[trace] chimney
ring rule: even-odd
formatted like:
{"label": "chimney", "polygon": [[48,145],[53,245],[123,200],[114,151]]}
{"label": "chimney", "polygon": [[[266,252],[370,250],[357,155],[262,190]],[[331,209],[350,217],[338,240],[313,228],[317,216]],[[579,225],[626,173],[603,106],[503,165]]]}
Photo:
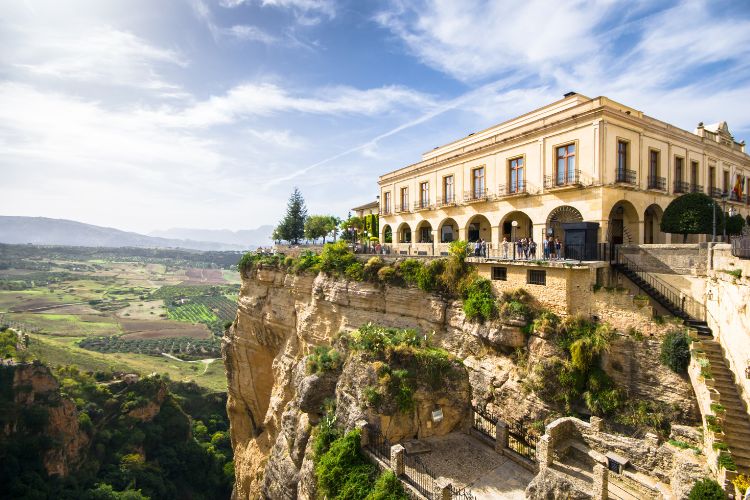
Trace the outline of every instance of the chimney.
{"label": "chimney", "polygon": [[568,92],[564,94],[564,98],[567,98],[573,96],[577,94],[577,92],[571,91]]}

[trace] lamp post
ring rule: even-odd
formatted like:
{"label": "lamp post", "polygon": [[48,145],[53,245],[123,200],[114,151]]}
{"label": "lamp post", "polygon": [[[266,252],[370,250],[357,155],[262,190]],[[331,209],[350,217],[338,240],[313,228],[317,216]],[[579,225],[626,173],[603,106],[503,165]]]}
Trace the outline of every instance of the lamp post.
{"label": "lamp post", "polygon": [[[728,195],[726,191],[724,191],[721,196],[723,204],[722,205],[722,212],[723,220],[726,213],[726,203]],[[726,242],[726,221],[724,219],[723,229],[723,237],[722,242]]]}
{"label": "lamp post", "polygon": [[516,245],[515,236],[516,230],[518,226],[518,222],[514,219],[511,224],[512,228],[512,233],[511,237],[513,248],[513,260],[516,260]]}

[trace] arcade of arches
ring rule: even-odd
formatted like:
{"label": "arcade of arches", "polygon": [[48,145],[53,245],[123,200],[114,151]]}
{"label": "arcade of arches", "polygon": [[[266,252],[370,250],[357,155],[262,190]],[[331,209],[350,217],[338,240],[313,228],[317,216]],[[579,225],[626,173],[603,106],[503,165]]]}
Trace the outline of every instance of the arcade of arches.
{"label": "arcade of arches", "polygon": [[544,218],[532,214],[539,214],[539,210],[511,210],[498,219],[492,219],[493,213],[479,213],[435,219],[421,218],[415,221],[404,220],[398,224],[383,224],[381,232],[381,241],[387,243],[402,244],[423,243],[446,244],[459,239],[470,241],[481,240],[496,244],[502,242],[504,238],[508,240],[533,237],[537,241],[544,236],[558,238],[564,242],[563,224],[588,220],[599,223],[600,227],[599,241],[614,244],[665,243],[672,240],[669,235],[661,232],[660,225],[664,210],[660,203],[642,204],[637,207],[633,202],[620,199],[608,208],[603,207],[601,220],[587,219],[580,208],[571,204],[561,204],[551,209]]}

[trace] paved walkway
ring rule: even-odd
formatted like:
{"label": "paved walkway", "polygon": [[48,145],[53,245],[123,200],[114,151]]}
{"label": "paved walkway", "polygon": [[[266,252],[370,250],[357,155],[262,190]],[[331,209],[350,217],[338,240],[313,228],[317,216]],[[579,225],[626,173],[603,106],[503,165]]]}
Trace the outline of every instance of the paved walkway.
{"label": "paved walkway", "polygon": [[515,500],[525,499],[525,488],[535,475],[504,456],[497,453],[489,446],[478,439],[463,433],[453,433],[445,436],[428,438],[419,440],[430,447],[431,451],[419,455],[422,461],[437,475],[447,478],[459,489],[467,486],[478,500],[500,499]]}

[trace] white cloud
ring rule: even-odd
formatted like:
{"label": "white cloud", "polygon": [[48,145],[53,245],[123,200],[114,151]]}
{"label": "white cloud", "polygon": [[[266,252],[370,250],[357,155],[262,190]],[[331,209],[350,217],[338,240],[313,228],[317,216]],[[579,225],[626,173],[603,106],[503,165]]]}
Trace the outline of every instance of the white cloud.
{"label": "white cloud", "polygon": [[335,17],[336,7],[334,0],[222,0],[221,5],[225,7],[232,8],[247,3],[258,3],[263,6],[268,6],[292,10],[297,12],[306,13],[318,13],[331,18]]}
{"label": "white cloud", "polygon": [[139,112],[144,118],[166,126],[179,127],[207,127],[232,123],[251,116],[268,116],[280,113],[295,113],[329,115],[339,115],[354,114],[368,116],[392,112],[396,109],[420,108],[431,105],[432,101],[429,96],[404,87],[390,86],[363,90],[345,86],[328,87],[301,94],[296,94],[275,84],[269,83],[247,83],[232,88],[225,95],[213,96],[184,109],[165,108],[155,111],[151,109],[144,109]]}
{"label": "white cloud", "polygon": [[269,34],[255,26],[245,25],[235,25],[222,31],[232,37],[240,40],[251,41],[255,41],[270,45],[274,44],[279,42],[279,38]]}

